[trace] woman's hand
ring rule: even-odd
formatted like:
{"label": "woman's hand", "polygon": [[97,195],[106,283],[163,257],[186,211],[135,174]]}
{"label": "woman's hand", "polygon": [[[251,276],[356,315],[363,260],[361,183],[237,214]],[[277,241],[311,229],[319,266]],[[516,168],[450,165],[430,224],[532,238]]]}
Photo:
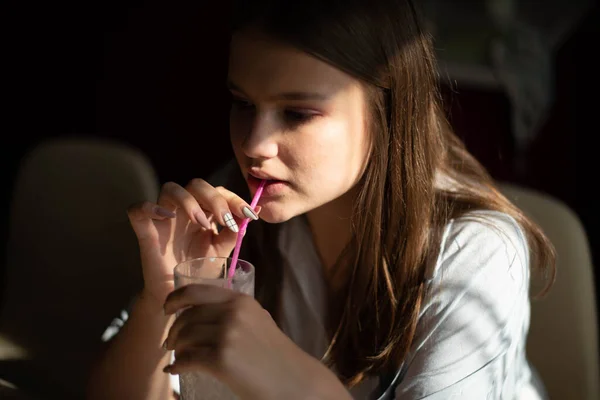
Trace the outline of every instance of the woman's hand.
{"label": "woman's hand", "polygon": [[226,384],[243,399],[345,399],[350,398],[348,393],[330,370],[321,363],[297,347],[277,326],[266,310],[252,297],[223,288],[209,285],[192,284],[175,290],[168,296],[164,306],[166,314],[180,313],[171,328],[165,343],[165,348],[175,351],[175,363],[165,368],[165,372],[176,374],[200,370],[210,373]]}
{"label": "woman's hand", "polygon": [[[244,218],[258,219],[257,215],[243,199],[225,188],[212,186],[202,179],[194,179],[186,187],[170,182],[163,186],[157,203],[145,202],[131,207],[128,211],[129,219],[138,239],[141,255],[144,284],[143,295],[151,298],[157,307],[161,307],[166,297],[174,289],[173,269],[178,263],[192,258],[217,256],[228,257],[234,247],[239,223]],[[217,232],[217,223],[226,228]]]}

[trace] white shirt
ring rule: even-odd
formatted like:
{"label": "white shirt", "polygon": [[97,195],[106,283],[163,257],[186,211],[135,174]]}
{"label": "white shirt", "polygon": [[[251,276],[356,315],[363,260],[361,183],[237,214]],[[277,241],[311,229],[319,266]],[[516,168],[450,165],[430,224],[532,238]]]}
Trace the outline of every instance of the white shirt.
{"label": "white shirt", "polygon": [[[419,318],[416,335],[408,357],[406,374],[396,390],[396,399],[539,399],[543,396],[535,387],[525,353],[525,346],[530,314],[529,295],[529,262],[527,241],[514,219],[500,212],[480,211],[449,223],[445,231],[439,258],[435,268]],[[319,359],[323,356],[328,344],[324,323],[325,307],[325,284],[319,258],[314,247],[306,221],[303,217],[297,217],[286,223],[281,235],[279,244],[284,258],[283,313],[282,328],[303,350]],[[350,391],[356,399],[366,399],[378,384],[378,379],[369,379]]]}

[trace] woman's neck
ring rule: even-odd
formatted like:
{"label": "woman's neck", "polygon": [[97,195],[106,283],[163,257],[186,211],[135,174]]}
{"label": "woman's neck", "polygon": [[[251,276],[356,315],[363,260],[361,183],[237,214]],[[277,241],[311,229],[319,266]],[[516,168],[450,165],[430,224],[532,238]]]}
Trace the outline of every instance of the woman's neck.
{"label": "woman's neck", "polygon": [[318,208],[311,211],[306,214],[312,235],[314,244],[321,261],[327,280],[332,274],[332,269],[342,252],[350,241],[352,234],[352,223],[351,218],[353,207],[354,191],[351,191],[339,198]]}

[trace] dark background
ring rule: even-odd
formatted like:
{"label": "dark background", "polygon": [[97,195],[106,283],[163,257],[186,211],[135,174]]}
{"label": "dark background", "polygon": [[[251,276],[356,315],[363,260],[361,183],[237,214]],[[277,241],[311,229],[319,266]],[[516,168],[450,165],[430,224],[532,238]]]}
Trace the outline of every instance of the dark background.
{"label": "dark background", "polygon": [[[0,158],[2,165],[1,225],[2,244],[6,241],[11,192],[17,167],[24,154],[42,140],[67,135],[92,135],[119,139],[142,149],[150,158],[163,182],[169,180],[185,183],[193,177],[205,176],[231,153],[227,137],[228,98],[225,89],[228,35],[226,2],[203,2],[199,5],[142,1],[97,1],[27,2],[4,3],[9,11],[3,13],[6,31],[2,47],[3,85],[2,141]],[[551,113],[527,153],[525,171],[518,174],[514,166],[514,153],[509,120],[509,103],[502,91],[456,86],[444,88],[452,124],[471,150],[498,180],[521,183],[553,195],[571,207],[581,219],[589,236],[596,266],[600,265],[600,222],[596,193],[600,181],[595,148],[598,125],[598,38],[599,14],[596,6],[568,36],[555,55],[556,97]],[[0,278],[4,272],[0,263]]]}

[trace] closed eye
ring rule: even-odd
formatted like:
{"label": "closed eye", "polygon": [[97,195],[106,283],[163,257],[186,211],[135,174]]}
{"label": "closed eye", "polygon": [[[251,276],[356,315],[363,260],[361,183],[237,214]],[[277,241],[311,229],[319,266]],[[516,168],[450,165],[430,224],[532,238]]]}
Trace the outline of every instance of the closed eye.
{"label": "closed eye", "polygon": [[232,106],[238,109],[246,109],[253,108],[254,104],[244,99],[237,97],[233,96],[231,102],[232,100]]}
{"label": "closed eye", "polygon": [[319,114],[313,111],[307,110],[303,110],[286,109],[284,112],[284,116],[287,123],[296,125],[308,122],[319,115]]}
{"label": "closed eye", "polygon": [[[284,108],[280,114],[285,123],[291,126],[296,126],[307,123],[317,116],[321,115],[320,113],[314,110],[308,109]],[[244,98],[234,94],[231,98],[232,108],[238,112],[246,112],[255,110],[255,104]]]}

